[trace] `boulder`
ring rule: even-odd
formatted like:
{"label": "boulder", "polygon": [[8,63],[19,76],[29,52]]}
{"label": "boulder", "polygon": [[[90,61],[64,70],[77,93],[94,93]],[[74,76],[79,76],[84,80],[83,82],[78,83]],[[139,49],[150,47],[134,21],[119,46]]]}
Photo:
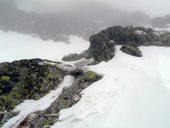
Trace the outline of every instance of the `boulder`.
{"label": "boulder", "polygon": [[138,57],[142,57],[142,54],[138,47],[135,47],[131,45],[123,45],[120,50],[125,53],[131,55]]}
{"label": "boulder", "polygon": [[107,35],[103,35],[102,33],[98,33],[100,34],[94,35],[92,37],[91,36],[89,40],[90,42],[90,46],[88,50],[90,54],[94,59],[96,62],[107,61],[113,58],[114,57],[115,47],[115,42],[111,40],[108,39],[110,38],[106,37],[109,35],[105,34]]}
{"label": "boulder", "polygon": [[81,55],[74,53],[75,54],[70,54],[66,56],[65,56],[61,59],[64,61],[76,61],[81,59],[83,57]]}

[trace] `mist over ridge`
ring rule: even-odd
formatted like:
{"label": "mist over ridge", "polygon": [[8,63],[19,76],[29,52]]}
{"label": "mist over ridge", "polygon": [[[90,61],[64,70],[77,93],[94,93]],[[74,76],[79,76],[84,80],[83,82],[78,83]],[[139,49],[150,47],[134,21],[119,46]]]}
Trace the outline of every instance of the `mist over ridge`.
{"label": "mist over ridge", "polygon": [[[0,20],[0,29],[7,31],[15,31],[21,33],[27,34],[31,34],[39,37],[43,39],[51,39],[56,41],[65,39],[69,35],[77,35],[82,36],[87,39],[89,36],[102,29],[112,25],[120,25],[124,26],[131,25],[146,25],[150,24],[150,17],[146,14],[140,11],[136,11],[132,13],[115,7],[107,3],[92,1],[94,2],[85,1],[87,2],[78,2],[77,4],[73,4],[69,5],[67,9],[53,12],[49,11],[42,12],[40,13],[36,11],[32,10],[22,10],[18,4],[12,0],[0,0],[0,16],[2,17]],[[65,8],[67,6],[62,6]]]}

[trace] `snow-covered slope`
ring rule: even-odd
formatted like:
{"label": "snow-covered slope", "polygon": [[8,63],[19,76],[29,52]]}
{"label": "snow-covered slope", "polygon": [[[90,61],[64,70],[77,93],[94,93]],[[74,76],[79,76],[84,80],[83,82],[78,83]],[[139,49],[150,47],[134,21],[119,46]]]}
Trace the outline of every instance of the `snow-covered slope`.
{"label": "snow-covered slope", "polygon": [[57,60],[61,59],[64,55],[66,55],[70,53],[79,53],[85,50],[89,47],[89,42],[88,42],[81,37],[74,36],[70,36],[68,42],[70,43],[61,42],[45,41],[39,38],[21,34],[13,32],[6,32],[0,31],[0,62],[8,61],[12,61],[22,59],[42,58],[44,59]]}
{"label": "snow-covered slope", "polygon": [[[116,52],[116,56],[108,62],[103,62],[97,65],[89,67],[92,70],[104,75],[103,79],[93,84],[82,92],[82,99],[77,104],[70,108],[61,111],[59,119],[61,120],[51,127],[54,128],[170,128],[170,80],[170,48],[156,47],[139,47],[144,57],[138,58],[122,53],[118,45]],[[69,53],[80,52],[88,48],[89,42],[83,40],[83,39],[71,36],[69,44],[59,42],[57,43],[50,41],[43,41],[37,38],[32,38],[32,37],[15,33],[8,33],[0,32],[0,62],[7,61],[12,61],[17,59],[44,58],[53,60],[57,60]],[[39,104],[34,101],[33,106]],[[21,111],[21,106],[17,108]],[[38,109],[36,106],[36,112]]]}
{"label": "snow-covered slope", "polygon": [[82,99],[74,106],[72,108],[66,109],[60,112],[60,122],[56,123],[52,128],[169,128],[170,126],[170,89],[169,91],[170,84],[170,48],[156,47],[140,47],[143,53],[143,57],[139,58],[127,55],[118,50],[121,47],[117,47],[117,51],[116,55],[112,60],[107,63],[102,63],[96,66],[90,67],[90,68],[99,73],[104,74],[103,79],[95,83],[86,89],[82,93]]}

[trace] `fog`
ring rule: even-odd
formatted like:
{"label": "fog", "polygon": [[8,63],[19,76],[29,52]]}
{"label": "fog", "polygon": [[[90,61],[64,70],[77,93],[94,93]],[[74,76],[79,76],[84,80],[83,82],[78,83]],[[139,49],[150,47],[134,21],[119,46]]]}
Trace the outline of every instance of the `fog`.
{"label": "fog", "polygon": [[39,11],[43,11],[47,12],[54,11],[65,11],[78,5],[85,2],[100,2],[109,4],[117,8],[132,12],[137,11],[141,11],[148,14],[152,17],[160,16],[165,15],[170,13],[170,7],[169,9],[170,1],[168,0],[17,0],[18,5],[21,7],[25,7],[25,8]]}
{"label": "fog", "polygon": [[[154,26],[159,27],[165,26],[170,23],[169,17],[165,18],[161,17],[170,14],[170,9],[168,6],[170,2],[167,0],[156,0],[158,1],[150,0],[149,1],[143,0],[0,0],[0,30],[7,31],[12,31],[24,34],[28,34],[30,35],[37,36],[45,40],[52,40],[56,41],[67,40],[70,35],[76,35],[81,36],[87,39],[92,35],[97,32],[107,27],[117,25],[126,26],[130,25],[147,26]],[[158,20],[155,21],[155,17],[160,16]]]}

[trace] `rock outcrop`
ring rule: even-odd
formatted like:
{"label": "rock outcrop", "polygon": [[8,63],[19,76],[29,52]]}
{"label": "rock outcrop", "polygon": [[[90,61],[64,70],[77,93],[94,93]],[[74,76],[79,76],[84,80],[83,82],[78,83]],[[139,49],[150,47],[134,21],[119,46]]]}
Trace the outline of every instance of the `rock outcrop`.
{"label": "rock outcrop", "polygon": [[142,56],[140,51],[138,48],[138,46],[166,46],[164,47],[170,46],[170,32],[162,32],[156,31],[150,28],[139,27],[127,26],[129,27],[114,26],[112,27],[110,27],[94,35],[89,38],[90,44],[90,45],[89,49],[85,52],[86,54],[86,58],[94,58],[94,63],[98,63],[102,61],[107,61],[113,58],[115,53],[115,46],[118,45],[124,45],[121,50],[128,54],[140,57]]}
{"label": "rock outcrop", "polygon": [[74,53],[73,54],[69,54],[69,55],[63,57],[62,60],[65,61],[76,61],[81,59],[83,57],[81,55]]}
{"label": "rock outcrop", "polygon": [[36,100],[48,93],[48,92],[56,87],[62,80],[64,76],[67,72],[56,66],[51,65],[42,63],[43,61],[44,60],[37,59],[33,59],[31,60],[27,60],[15,61],[11,63],[4,63],[0,64],[0,111],[5,111],[5,110],[9,111],[13,109],[16,105],[20,103],[25,99],[32,99]]}
{"label": "rock outcrop", "polygon": [[[114,55],[114,49],[115,45],[124,45],[128,44],[131,48],[136,48],[139,46],[149,46],[153,45],[158,46],[170,46],[170,33],[161,33],[154,30],[150,28],[139,27],[135,27],[129,26],[127,27],[115,26],[106,29],[90,37],[90,44],[89,51],[94,58],[95,60],[99,60],[106,61],[111,59]],[[138,52],[138,54],[139,54],[140,51],[136,49]],[[130,55],[134,55],[131,53],[130,51]],[[125,52],[128,54],[129,54],[129,52]],[[138,55],[138,56],[142,56],[140,55]]]}
{"label": "rock outcrop", "polygon": [[102,61],[106,61],[112,59],[114,57],[115,47],[115,42],[111,40],[110,39],[108,35],[107,34],[99,33],[96,35],[91,36],[89,40],[90,42],[90,46],[88,50],[90,55],[91,56],[93,57],[95,61],[99,62]]}
{"label": "rock outcrop", "polygon": [[[91,71],[89,71],[80,67],[76,67],[68,65],[58,62],[53,62],[48,60],[34,59],[29,60],[25,60],[15,61],[11,63],[1,63],[0,66],[0,126],[10,119],[18,114],[17,112],[13,112],[13,108],[27,99],[31,99],[38,100],[57,87],[63,80],[66,75],[74,76],[75,79],[72,86],[63,90],[63,91],[57,100],[46,110],[42,112],[36,112],[31,114],[22,122],[19,127],[24,127],[32,125],[36,128],[44,127],[48,124],[49,126],[49,121],[56,122],[56,117],[54,114],[58,113],[62,109],[70,107],[79,101],[81,97],[80,92],[94,82],[99,80],[102,77]],[[49,117],[46,115],[54,115]]]}
{"label": "rock outcrop", "polygon": [[11,63],[1,63],[0,66],[0,127],[9,119],[17,115],[19,113],[12,111],[16,106],[21,103],[26,99],[38,100],[57,87],[63,80],[65,76],[70,75],[74,77],[72,85],[67,88],[64,88],[58,98],[45,110],[31,113],[25,118],[22,121],[17,128],[30,127],[35,128],[48,127],[52,125],[58,121],[59,113],[60,110],[70,107],[77,103],[81,97],[81,91],[93,83],[101,79],[103,77],[93,72],[88,70],[83,67],[85,65],[94,64],[98,63],[102,61],[107,61],[113,58],[115,54],[115,45],[123,45],[120,50],[125,53],[131,55],[138,57],[142,57],[142,54],[138,47],[139,46],[148,46],[152,45],[157,46],[170,46],[170,33],[161,33],[149,28],[137,27],[131,27],[133,26],[125,27],[115,26],[104,30],[94,35],[89,38],[90,44],[89,49],[79,54],[71,54],[63,58],[63,60],[68,61],[76,61],[73,66],[59,62],[55,62],[47,60],[37,59],[15,61]]}
{"label": "rock outcrop", "polygon": [[130,55],[138,57],[142,57],[142,54],[140,50],[139,49],[139,48],[129,45],[123,45],[120,50],[125,53]]}
{"label": "rock outcrop", "polygon": [[[35,113],[36,115],[34,119],[33,117],[32,121],[29,121],[29,126],[35,128],[48,127],[52,125],[56,122],[58,121],[59,114],[58,114],[60,110],[68,108],[74,105],[80,100],[81,96],[80,94],[82,90],[83,90],[88,87],[88,86],[94,82],[98,81],[101,77],[102,76],[99,76],[95,73],[93,71],[81,72],[79,72],[81,71],[76,69],[74,73],[75,78],[76,78],[74,82],[73,81],[73,85],[68,88],[64,89],[62,93],[59,97],[48,109],[44,111],[39,113]],[[26,125],[22,125],[23,124],[28,124],[28,118],[29,120],[32,116],[32,114],[30,114],[21,124],[21,125],[22,127]]]}

